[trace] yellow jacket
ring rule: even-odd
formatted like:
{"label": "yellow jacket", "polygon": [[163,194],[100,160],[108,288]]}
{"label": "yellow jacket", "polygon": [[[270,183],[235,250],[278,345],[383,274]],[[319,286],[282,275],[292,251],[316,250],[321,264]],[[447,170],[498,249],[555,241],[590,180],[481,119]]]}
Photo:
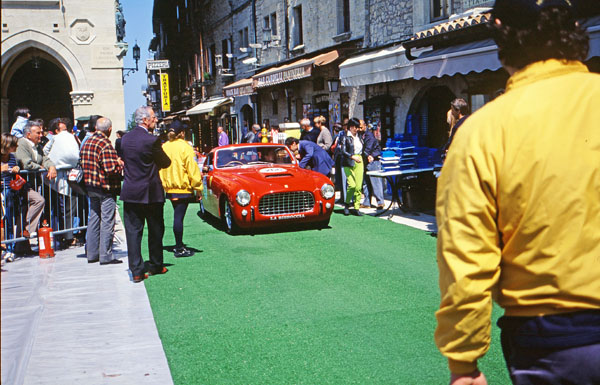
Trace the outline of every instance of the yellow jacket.
{"label": "yellow jacket", "polygon": [[455,136],[438,182],[436,213],[439,227],[437,252],[441,301],[435,340],[440,350],[449,360],[450,370],[455,373],[466,373],[476,369],[476,362],[488,349],[490,340],[492,299],[505,309],[505,314],[511,316],[536,316],[600,308],[600,75],[589,73],[583,63],[549,60],[532,64],[510,77],[505,93],[469,117]]}
{"label": "yellow jacket", "polygon": [[167,142],[163,144],[163,150],[171,160],[171,164],[168,168],[160,169],[159,174],[166,193],[177,193],[181,194],[190,193],[194,190],[198,191],[202,191],[202,177],[197,163],[195,159],[195,154],[192,147],[188,143],[182,139],[175,139],[177,140]]}

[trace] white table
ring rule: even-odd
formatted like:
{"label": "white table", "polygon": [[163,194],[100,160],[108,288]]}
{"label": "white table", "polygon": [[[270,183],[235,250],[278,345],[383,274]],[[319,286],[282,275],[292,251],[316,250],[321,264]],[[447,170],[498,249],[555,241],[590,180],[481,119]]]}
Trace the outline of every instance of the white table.
{"label": "white table", "polygon": [[[392,199],[389,205],[383,210],[375,214],[378,216],[383,214],[389,210],[395,203],[402,211],[406,212],[407,210],[401,198],[400,193],[402,189],[402,183],[407,184],[406,181],[417,178],[418,174],[429,172],[433,172],[434,168],[432,167],[428,167],[426,168],[422,168],[387,171],[367,171],[366,174],[372,177],[383,178],[387,179],[388,182],[392,188]],[[393,212],[389,215],[393,217]]]}

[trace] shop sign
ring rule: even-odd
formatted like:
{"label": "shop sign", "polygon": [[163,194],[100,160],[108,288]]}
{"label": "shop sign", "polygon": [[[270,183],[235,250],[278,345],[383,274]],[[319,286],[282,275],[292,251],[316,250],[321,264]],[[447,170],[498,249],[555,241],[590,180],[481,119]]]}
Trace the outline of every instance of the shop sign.
{"label": "shop sign", "polygon": [[253,78],[254,86],[256,88],[265,87],[278,84],[311,76],[312,70],[312,62],[308,64],[303,66],[282,70],[264,75],[260,75]]}
{"label": "shop sign", "polygon": [[169,81],[168,74],[163,72],[160,76],[161,80],[161,93],[162,107],[162,111],[170,111],[170,102],[169,85]]}
{"label": "shop sign", "polygon": [[168,60],[147,60],[147,70],[158,70],[169,69],[170,67],[170,61]]}
{"label": "shop sign", "polygon": [[233,87],[228,89],[224,89],[224,96],[227,97],[232,97],[248,95],[252,94],[254,91],[252,84],[247,84],[249,85],[245,85],[237,87]]}
{"label": "shop sign", "polygon": [[493,6],[493,0],[464,0],[463,4],[463,8],[465,9],[469,9],[474,7],[487,6]]}

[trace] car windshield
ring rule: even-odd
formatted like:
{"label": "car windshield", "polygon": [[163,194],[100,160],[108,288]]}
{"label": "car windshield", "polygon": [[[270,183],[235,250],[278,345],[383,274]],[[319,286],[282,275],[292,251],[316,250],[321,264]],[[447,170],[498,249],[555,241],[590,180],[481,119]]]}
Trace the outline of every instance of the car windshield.
{"label": "car windshield", "polygon": [[285,147],[265,146],[246,146],[238,148],[223,149],[216,152],[216,167],[218,168],[235,167],[244,165],[265,164],[292,164],[293,161]]}

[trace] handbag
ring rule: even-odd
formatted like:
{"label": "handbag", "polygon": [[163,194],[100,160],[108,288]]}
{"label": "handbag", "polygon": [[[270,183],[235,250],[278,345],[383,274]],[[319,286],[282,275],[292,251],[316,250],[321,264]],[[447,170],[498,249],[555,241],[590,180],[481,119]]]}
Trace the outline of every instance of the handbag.
{"label": "handbag", "polygon": [[9,185],[12,190],[18,191],[28,182],[18,174],[16,174],[14,178],[14,179],[9,182]]}
{"label": "handbag", "polygon": [[76,167],[72,168],[69,172],[67,176],[67,181],[71,189],[76,193],[82,195],[87,195],[87,192],[83,176],[84,176],[83,170],[79,162]]}

